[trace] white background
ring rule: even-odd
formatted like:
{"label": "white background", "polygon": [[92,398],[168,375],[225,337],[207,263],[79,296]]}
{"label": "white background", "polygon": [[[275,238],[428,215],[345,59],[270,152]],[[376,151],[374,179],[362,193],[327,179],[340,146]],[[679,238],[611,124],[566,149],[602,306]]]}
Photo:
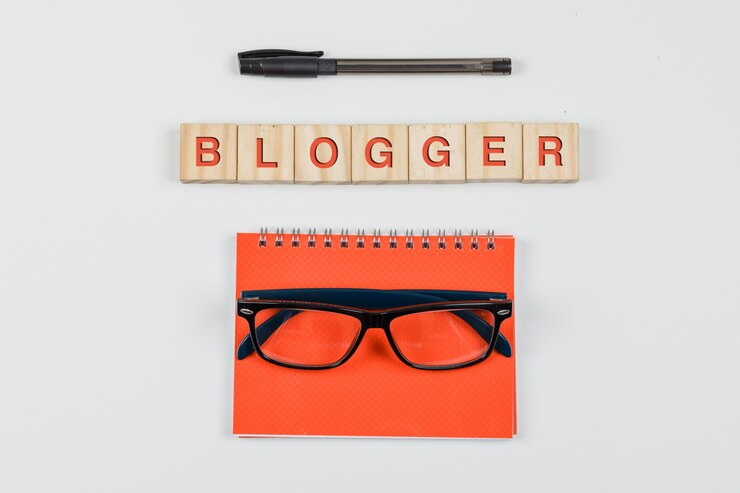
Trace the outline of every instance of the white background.
{"label": "white background", "polygon": [[[469,2],[447,2],[135,2],[18,2],[0,7],[0,489],[4,491],[393,491],[739,491],[740,340],[738,247],[740,98],[738,7],[735,2]],[[511,441],[339,439],[236,439],[230,435],[233,338],[234,233],[264,226],[487,228],[517,236],[519,436]],[[483,184],[404,186],[256,186],[179,184],[179,126],[180,122],[397,123],[470,121],[579,122],[581,131],[581,183],[570,185]],[[512,77],[449,76],[328,77],[316,80],[260,79],[237,75],[236,52],[267,47],[324,50],[333,57],[512,57]]]}

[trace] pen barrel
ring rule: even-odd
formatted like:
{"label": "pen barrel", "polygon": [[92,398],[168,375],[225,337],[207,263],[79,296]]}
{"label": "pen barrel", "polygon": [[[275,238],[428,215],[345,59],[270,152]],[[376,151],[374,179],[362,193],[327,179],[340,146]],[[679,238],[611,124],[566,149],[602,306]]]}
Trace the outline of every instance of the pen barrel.
{"label": "pen barrel", "polygon": [[400,73],[478,73],[486,75],[509,75],[511,71],[511,60],[507,58],[487,58],[483,59],[340,59],[336,60],[336,68],[337,74]]}

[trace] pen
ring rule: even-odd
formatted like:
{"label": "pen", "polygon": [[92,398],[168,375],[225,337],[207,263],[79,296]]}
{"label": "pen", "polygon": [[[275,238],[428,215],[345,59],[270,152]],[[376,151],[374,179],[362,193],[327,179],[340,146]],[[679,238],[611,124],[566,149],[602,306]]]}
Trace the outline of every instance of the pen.
{"label": "pen", "polygon": [[320,75],[355,74],[424,73],[478,73],[484,75],[511,75],[511,58],[409,59],[333,59],[323,58],[323,51],[304,52],[290,50],[268,49],[247,51],[238,54],[240,73],[244,75],[255,75],[269,77],[316,77]]}

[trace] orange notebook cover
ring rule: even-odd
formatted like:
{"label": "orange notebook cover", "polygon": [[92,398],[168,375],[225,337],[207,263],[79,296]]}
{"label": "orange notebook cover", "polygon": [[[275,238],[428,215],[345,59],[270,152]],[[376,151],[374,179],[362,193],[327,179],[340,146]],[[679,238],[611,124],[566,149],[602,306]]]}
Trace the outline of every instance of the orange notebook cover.
{"label": "orange notebook cover", "polygon": [[[502,324],[501,332],[511,343],[513,354],[510,359],[494,352],[488,359],[467,368],[438,371],[414,369],[401,362],[393,352],[382,330],[369,330],[355,354],[342,366],[325,370],[300,370],[274,365],[253,354],[242,360],[234,359],[234,395],[233,434],[240,436],[339,436],[467,438],[511,438],[516,434],[515,339],[513,316]],[[308,235],[298,235],[296,246],[288,234],[281,247],[275,245],[276,235],[268,233],[264,247],[260,246],[258,233],[237,234],[236,297],[246,290],[301,288],[441,289],[505,292],[514,301],[514,237],[495,236],[495,249],[486,249],[486,237],[481,237],[478,250],[471,247],[472,237],[463,237],[461,248],[456,249],[454,237],[444,237],[446,249],[438,248],[437,237],[432,237],[428,249],[421,247],[421,237],[412,237],[414,248],[407,248],[405,237],[399,238],[397,248],[389,248],[390,236],[380,236],[380,248],[373,248],[371,236],[367,238],[363,248],[357,248],[357,236],[349,235],[347,248],[340,247],[339,235],[332,236],[332,247],[324,246],[324,235],[316,235],[315,247],[307,247]],[[234,351],[249,332],[248,321],[236,316]]]}

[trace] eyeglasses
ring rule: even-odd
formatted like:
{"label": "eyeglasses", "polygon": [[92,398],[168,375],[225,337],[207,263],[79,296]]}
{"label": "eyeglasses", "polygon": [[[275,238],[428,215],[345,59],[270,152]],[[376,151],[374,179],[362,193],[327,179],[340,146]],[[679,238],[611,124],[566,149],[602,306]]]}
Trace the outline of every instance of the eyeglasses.
{"label": "eyeglasses", "polygon": [[512,316],[512,302],[505,293],[437,290],[322,289],[245,290],[237,304],[237,314],[249,323],[250,332],[238,346],[237,357],[240,361],[255,352],[266,361],[285,367],[300,369],[325,369],[334,368],[346,362],[358,348],[367,330],[374,328],[382,329],[394,353],[405,364],[417,369],[434,370],[456,369],[479,363],[496,351],[506,357],[511,357],[511,346],[499,330],[502,322]]}

